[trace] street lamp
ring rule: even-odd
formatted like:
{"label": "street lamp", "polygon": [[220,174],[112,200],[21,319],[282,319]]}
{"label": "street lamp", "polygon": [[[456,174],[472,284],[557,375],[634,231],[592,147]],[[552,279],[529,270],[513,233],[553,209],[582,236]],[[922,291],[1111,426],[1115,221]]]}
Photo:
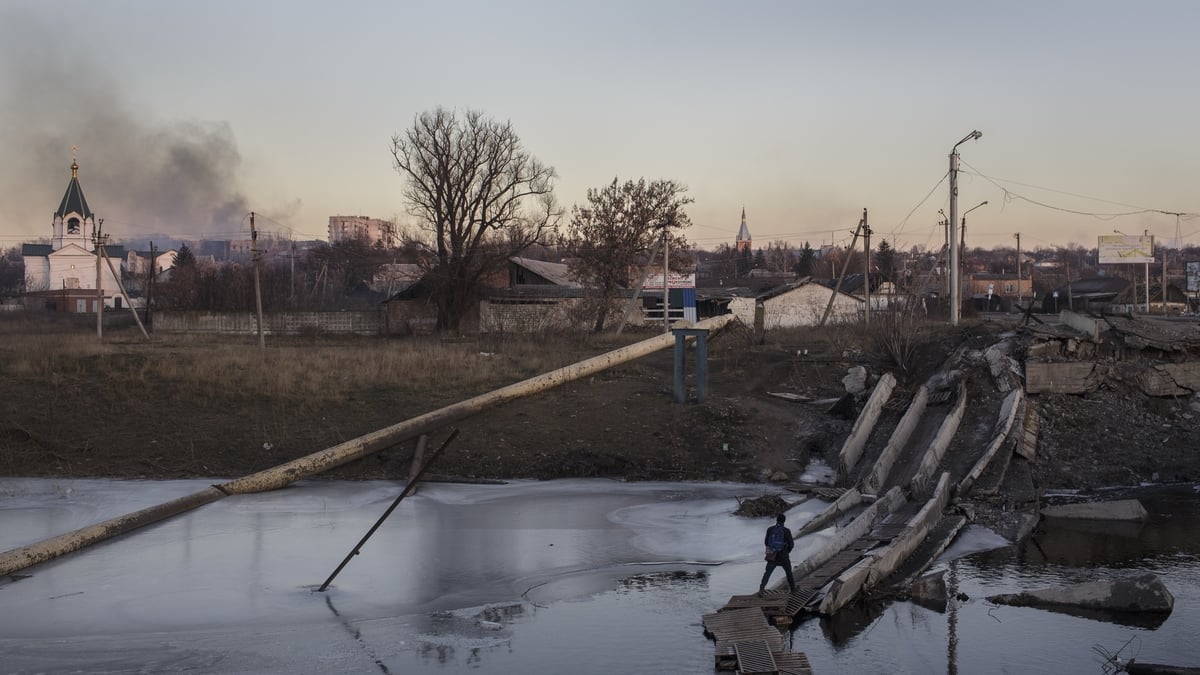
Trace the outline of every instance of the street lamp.
{"label": "street lamp", "polygon": [[949,244],[951,280],[950,289],[951,296],[950,317],[952,325],[958,325],[960,309],[960,289],[958,283],[958,255],[956,238],[957,206],[957,183],[958,161],[957,147],[969,140],[977,140],[983,135],[980,131],[974,130],[953,146],[950,156],[950,215],[949,220],[950,240]]}
{"label": "street lamp", "polygon": [[986,200],[969,209],[963,213],[961,220],[961,228],[959,246],[959,272],[961,277],[963,267],[965,267],[965,243],[966,217],[970,212],[988,204]]}

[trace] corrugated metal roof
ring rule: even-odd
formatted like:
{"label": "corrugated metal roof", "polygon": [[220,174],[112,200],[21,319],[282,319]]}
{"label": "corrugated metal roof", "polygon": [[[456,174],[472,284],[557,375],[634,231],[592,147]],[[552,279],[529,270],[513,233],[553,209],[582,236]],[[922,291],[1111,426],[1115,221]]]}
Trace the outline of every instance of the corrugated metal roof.
{"label": "corrugated metal roof", "polygon": [[581,288],[582,286],[570,271],[569,266],[565,264],[515,257],[510,257],[511,262],[542,277],[556,285],[573,288]]}

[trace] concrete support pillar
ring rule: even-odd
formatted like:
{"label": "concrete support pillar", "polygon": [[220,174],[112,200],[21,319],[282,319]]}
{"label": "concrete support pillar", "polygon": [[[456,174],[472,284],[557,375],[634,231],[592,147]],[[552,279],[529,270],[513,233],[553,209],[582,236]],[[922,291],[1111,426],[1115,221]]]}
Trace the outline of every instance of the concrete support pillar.
{"label": "concrete support pillar", "polygon": [[688,337],[695,338],[697,363],[696,370],[696,386],[697,402],[703,402],[706,396],[707,386],[707,339],[708,331],[704,329],[682,328],[671,330],[675,337],[674,356],[674,399],[676,403],[684,403],[687,399],[685,381],[686,346]]}

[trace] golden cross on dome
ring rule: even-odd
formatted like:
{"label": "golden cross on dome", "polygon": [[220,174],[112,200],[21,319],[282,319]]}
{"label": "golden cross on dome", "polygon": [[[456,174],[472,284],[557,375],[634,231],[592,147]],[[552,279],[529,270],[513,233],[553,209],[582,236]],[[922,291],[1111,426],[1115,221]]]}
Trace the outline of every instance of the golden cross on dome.
{"label": "golden cross on dome", "polygon": [[73,162],[77,161],[77,156],[78,146],[76,145],[72,145]]}

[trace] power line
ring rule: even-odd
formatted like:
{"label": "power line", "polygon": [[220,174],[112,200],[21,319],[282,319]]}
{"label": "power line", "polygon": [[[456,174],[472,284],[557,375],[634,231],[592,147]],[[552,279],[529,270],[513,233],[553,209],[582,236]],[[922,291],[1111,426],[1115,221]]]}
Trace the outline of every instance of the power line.
{"label": "power line", "polygon": [[942,184],[950,174],[948,170],[931,189],[910,211],[891,232],[893,240],[901,234],[908,221],[916,210],[922,206],[934,193]]}
{"label": "power line", "polygon": [[[1001,179],[995,179],[983,173],[963,160],[962,163],[972,169],[973,174],[986,180],[1003,192],[1005,204],[1017,199],[1045,208],[1061,212],[1093,217],[1103,220],[1110,220],[1116,218],[1152,213],[1185,217],[1194,217],[1198,214],[1173,211],[1162,209],[1142,207],[1078,194],[1069,192]],[[1035,200],[1011,190],[998,182],[1000,180],[1037,189],[1108,203],[1135,208],[1136,211],[1109,213],[1089,212],[1061,207]]]}

